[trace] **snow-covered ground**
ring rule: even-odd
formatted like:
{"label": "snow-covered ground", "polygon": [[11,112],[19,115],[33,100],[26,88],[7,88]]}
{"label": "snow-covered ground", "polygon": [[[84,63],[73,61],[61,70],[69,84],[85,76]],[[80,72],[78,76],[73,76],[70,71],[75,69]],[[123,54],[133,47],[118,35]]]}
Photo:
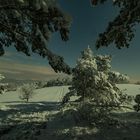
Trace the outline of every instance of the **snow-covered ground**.
{"label": "snow-covered ground", "polygon": [[[68,113],[64,114],[59,109],[59,104],[56,102],[61,102],[62,98],[68,91],[68,86],[63,86],[59,87],[51,87],[39,89],[35,90],[35,94],[28,104],[24,102],[19,99],[19,92],[8,92],[4,94],[0,95],[0,140],[18,140],[16,139],[25,140],[62,140],[77,140],[77,136],[81,140],[88,140],[86,139],[92,140],[94,136],[95,140],[103,139],[106,140],[123,140],[129,136],[131,140],[135,140],[140,138],[139,131],[140,126],[137,124],[133,125],[129,124],[131,127],[123,132],[122,129],[113,130],[113,129],[108,130],[106,129],[101,132],[95,129],[86,128],[81,126],[76,126],[71,116],[67,116]],[[140,85],[126,84],[121,84],[117,86],[126,93],[135,96],[136,94],[140,94]],[[129,115],[129,111],[128,114],[121,115],[122,119],[131,118],[135,124],[135,121],[140,122],[139,115],[132,112]],[[124,139],[121,139],[120,135],[122,135]],[[64,118],[62,118],[61,112],[62,113]],[[105,139],[109,137],[111,139]],[[112,134],[113,136],[109,135]],[[115,137],[115,139],[112,138]]]}
{"label": "snow-covered ground", "polygon": [[[47,102],[45,101],[52,102],[59,102],[61,101],[63,96],[69,91],[68,88],[68,86],[59,86],[57,87],[50,87],[46,88],[38,89],[34,92],[37,93],[29,100],[32,102],[40,102],[44,101]],[[0,103],[20,102],[21,100],[19,98],[19,94],[16,90],[16,92],[8,92],[4,94],[0,95]],[[124,92],[130,95],[136,96],[134,95],[139,94],[140,94],[140,85],[130,84],[119,84],[118,87],[122,90],[124,90]]]}
{"label": "snow-covered ground", "polygon": [[[31,103],[36,103],[38,104],[42,102],[61,102],[64,95],[69,91],[68,86],[58,86],[54,87],[49,87],[35,90],[35,94],[34,95],[29,101]],[[13,91],[11,92],[7,92],[4,94],[0,94],[0,109],[4,109],[8,108],[9,105],[22,104],[27,104],[19,98],[19,92],[17,91]],[[135,96],[136,94],[140,94],[140,85],[130,84],[118,84],[117,86],[125,93],[129,94],[127,95],[131,95]]]}
{"label": "snow-covered ground", "polygon": [[[30,99],[31,102],[40,102],[44,101],[53,102],[57,102],[61,101],[61,100],[64,95],[64,94],[68,92],[68,86],[59,86],[57,87],[51,87],[39,89],[35,90],[35,94],[34,94],[33,98]],[[4,94],[0,95],[0,103],[5,103],[8,102],[6,103],[10,102],[8,103],[12,102],[10,103],[15,102],[20,102],[21,100],[19,99],[19,95],[18,91],[11,91],[13,92],[8,92]]]}
{"label": "snow-covered ground", "polygon": [[[124,93],[127,93],[128,95],[131,95],[134,96],[138,94],[140,94],[140,85],[136,85],[136,84],[120,84],[118,86],[121,90],[125,90]],[[125,89],[126,89],[126,90]]]}

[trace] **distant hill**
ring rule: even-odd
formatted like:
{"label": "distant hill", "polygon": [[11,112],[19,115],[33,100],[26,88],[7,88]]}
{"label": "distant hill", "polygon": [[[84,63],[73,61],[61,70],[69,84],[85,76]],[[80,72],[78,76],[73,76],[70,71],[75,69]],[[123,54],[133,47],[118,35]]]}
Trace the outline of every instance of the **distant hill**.
{"label": "distant hill", "polygon": [[12,82],[12,84],[21,85],[25,83],[31,83],[37,81],[35,80],[24,80],[14,79],[10,79],[6,78],[2,80],[2,83],[7,83],[11,84]]}

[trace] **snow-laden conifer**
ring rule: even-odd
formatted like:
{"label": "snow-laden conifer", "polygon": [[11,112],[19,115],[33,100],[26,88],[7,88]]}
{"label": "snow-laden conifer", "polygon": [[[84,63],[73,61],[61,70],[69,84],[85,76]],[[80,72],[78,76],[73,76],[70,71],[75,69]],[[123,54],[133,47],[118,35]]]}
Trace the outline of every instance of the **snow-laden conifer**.
{"label": "snow-laden conifer", "polygon": [[[91,49],[88,46],[88,48],[84,50],[81,54],[80,58],[78,60],[75,68],[73,72],[72,86],[70,88],[70,92],[64,96],[63,100],[63,104],[64,103],[71,99],[69,98],[73,95],[77,95],[79,103],[78,105],[79,109],[78,109],[82,115],[82,118],[84,118],[87,120],[91,121],[91,119],[95,118],[101,120],[99,119],[106,118],[110,113],[110,112],[120,108],[120,107],[124,106],[126,102],[124,102],[128,99],[127,95],[124,95],[121,90],[119,90],[116,84],[118,81],[123,79],[123,75],[115,73],[111,71],[111,56],[104,55],[94,55]],[[113,75],[110,74],[115,74]]]}

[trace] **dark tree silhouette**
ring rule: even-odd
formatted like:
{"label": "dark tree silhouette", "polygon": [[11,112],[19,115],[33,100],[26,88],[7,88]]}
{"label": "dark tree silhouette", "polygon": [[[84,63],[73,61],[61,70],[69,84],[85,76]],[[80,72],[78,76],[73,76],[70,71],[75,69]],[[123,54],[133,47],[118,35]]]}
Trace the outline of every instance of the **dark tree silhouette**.
{"label": "dark tree silhouette", "polygon": [[[29,57],[32,53],[36,53],[44,58],[47,57],[49,63],[56,72],[64,72],[69,74],[71,73],[71,69],[64,61],[63,57],[57,55],[50,51],[47,47],[47,43],[50,38],[52,33],[59,32],[63,41],[67,41],[69,39],[69,35],[71,20],[70,16],[61,10],[55,1],[56,0],[0,0],[0,55],[3,55],[5,52],[5,47],[14,46],[16,50],[24,53]],[[120,8],[120,13],[113,21],[109,23],[104,33],[99,34],[99,38],[97,40],[96,44],[96,48],[99,48],[103,46],[107,46],[112,43],[116,43],[115,44],[117,48],[128,47],[130,42],[134,36],[134,26],[140,22],[140,0],[112,0],[113,5]],[[91,5],[96,5],[102,3],[108,0],[91,0]]]}
{"label": "dark tree silhouette", "polygon": [[[108,26],[104,32],[100,34],[99,35],[98,39],[96,43],[96,47],[99,48],[103,46],[107,46],[113,43],[117,46],[116,47],[120,49],[124,47],[129,47],[130,41],[134,38],[135,30],[135,25],[137,25],[140,21],[140,1],[138,0],[111,0],[113,1],[113,5],[119,7],[120,9],[119,15],[113,20],[114,21],[109,22]],[[94,5],[98,5],[97,4],[103,3],[108,0],[93,0],[90,2]]]}
{"label": "dark tree silhouette", "polygon": [[50,38],[52,33],[57,32],[59,32],[63,41],[67,41],[69,38],[69,28],[71,23],[71,19],[70,16],[63,12],[59,7],[54,0],[2,0],[4,1],[0,1],[0,55],[3,55],[5,52],[5,47],[13,46],[17,49],[16,50],[24,53],[28,56],[30,56],[31,52],[36,53],[43,57],[47,57],[49,63],[56,72],[61,72],[61,71],[69,74],[70,73],[70,69],[68,65],[64,62],[63,57],[57,55],[51,52],[47,47],[47,42]]}

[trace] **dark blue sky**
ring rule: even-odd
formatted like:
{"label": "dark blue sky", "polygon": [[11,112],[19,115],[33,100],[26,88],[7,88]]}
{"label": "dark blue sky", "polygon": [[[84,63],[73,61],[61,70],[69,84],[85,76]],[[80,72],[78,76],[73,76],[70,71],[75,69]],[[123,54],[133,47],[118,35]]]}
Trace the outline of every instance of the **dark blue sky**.
{"label": "dark blue sky", "polygon": [[[65,12],[69,13],[72,16],[73,20],[71,28],[70,36],[70,40],[66,42],[62,42],[62,41],[59,34],[57,33],[53,35],[51,41],[50,39],[49,47],[52,51],[64,57],[66,62],[72,66],[76,65],[76,61],[79,56],[81,51],[85,49],[89,44],[95,54],[108,54],[113,56],[112,62],[112,66],[113,70],[116,70],[122,73],[125,73],[129,75],[132,79],[139,80],[140,78],[140,64],[139,62],[140,58],[139,51],[140,53],[139,41],[140,31],[140,27],[139,25],[136,29],[136,33],[135,37],[131,43],[130,48],[128,49],[126,48],[119,50],[112,45],[111,45],[107,48],[102,48],[98,50],[95,49],[95,43],[99,33],[103,32],[107,26],[108,22],[114,19],[117,14],[119,11],[119,9],[113,7],[111,2],[107,2],[103,5],[100,5],[96,7],[92,7],[90,4],[89,0],[58,0],[59,4]],[[21,54],[21,55],[15,53],[15,55],[6,56],[2,58],[0,58],[0,62],[1,61],[5,59],[12,61],[18,61],[18,63],[22,64],[29,64],[43,66],[43,67],[48,66],[46,60],[43,59],[37,56],[31,57],[33,58],[28,58]],[[13,49],[12,50],[12,52],[16,52]]]}
{"label": "dark blue sky", "polygon": [[111,45],[107,48],[102,48],[98,50],[95,49],[95,43],[99,33],[103,32],[107,26],[109,21],[113,20],[118,13],[119,9],[113,7],[111,2],[107,2],[103,5],[98,5],[100,6],[94,7],[90,6],[89,0],[59,0],[61,7],[66,11],[72,15],[73,21],[71,29],[70,40],[66,43],[62,42],[59,38],[54,37],[50,43],[50,47],[52,47],[54,51],[63,56],[64,56],[65,59],[69,64],[74,65],[76,62],[77,57],[79,56],[81,51],[89,45],[93,50],[95,54],[111,54],[113,57],[112,61],[112,65],[113,69],[127,74],[131,77],[136,79],[140,79],[140,56],[139,54],[140,50],[139,41],[140,31],[140,27],[139,25],[136,29],[136,33],[135,37],[131,43],[129,49],[126,48],[119,50],[112,45]]}

